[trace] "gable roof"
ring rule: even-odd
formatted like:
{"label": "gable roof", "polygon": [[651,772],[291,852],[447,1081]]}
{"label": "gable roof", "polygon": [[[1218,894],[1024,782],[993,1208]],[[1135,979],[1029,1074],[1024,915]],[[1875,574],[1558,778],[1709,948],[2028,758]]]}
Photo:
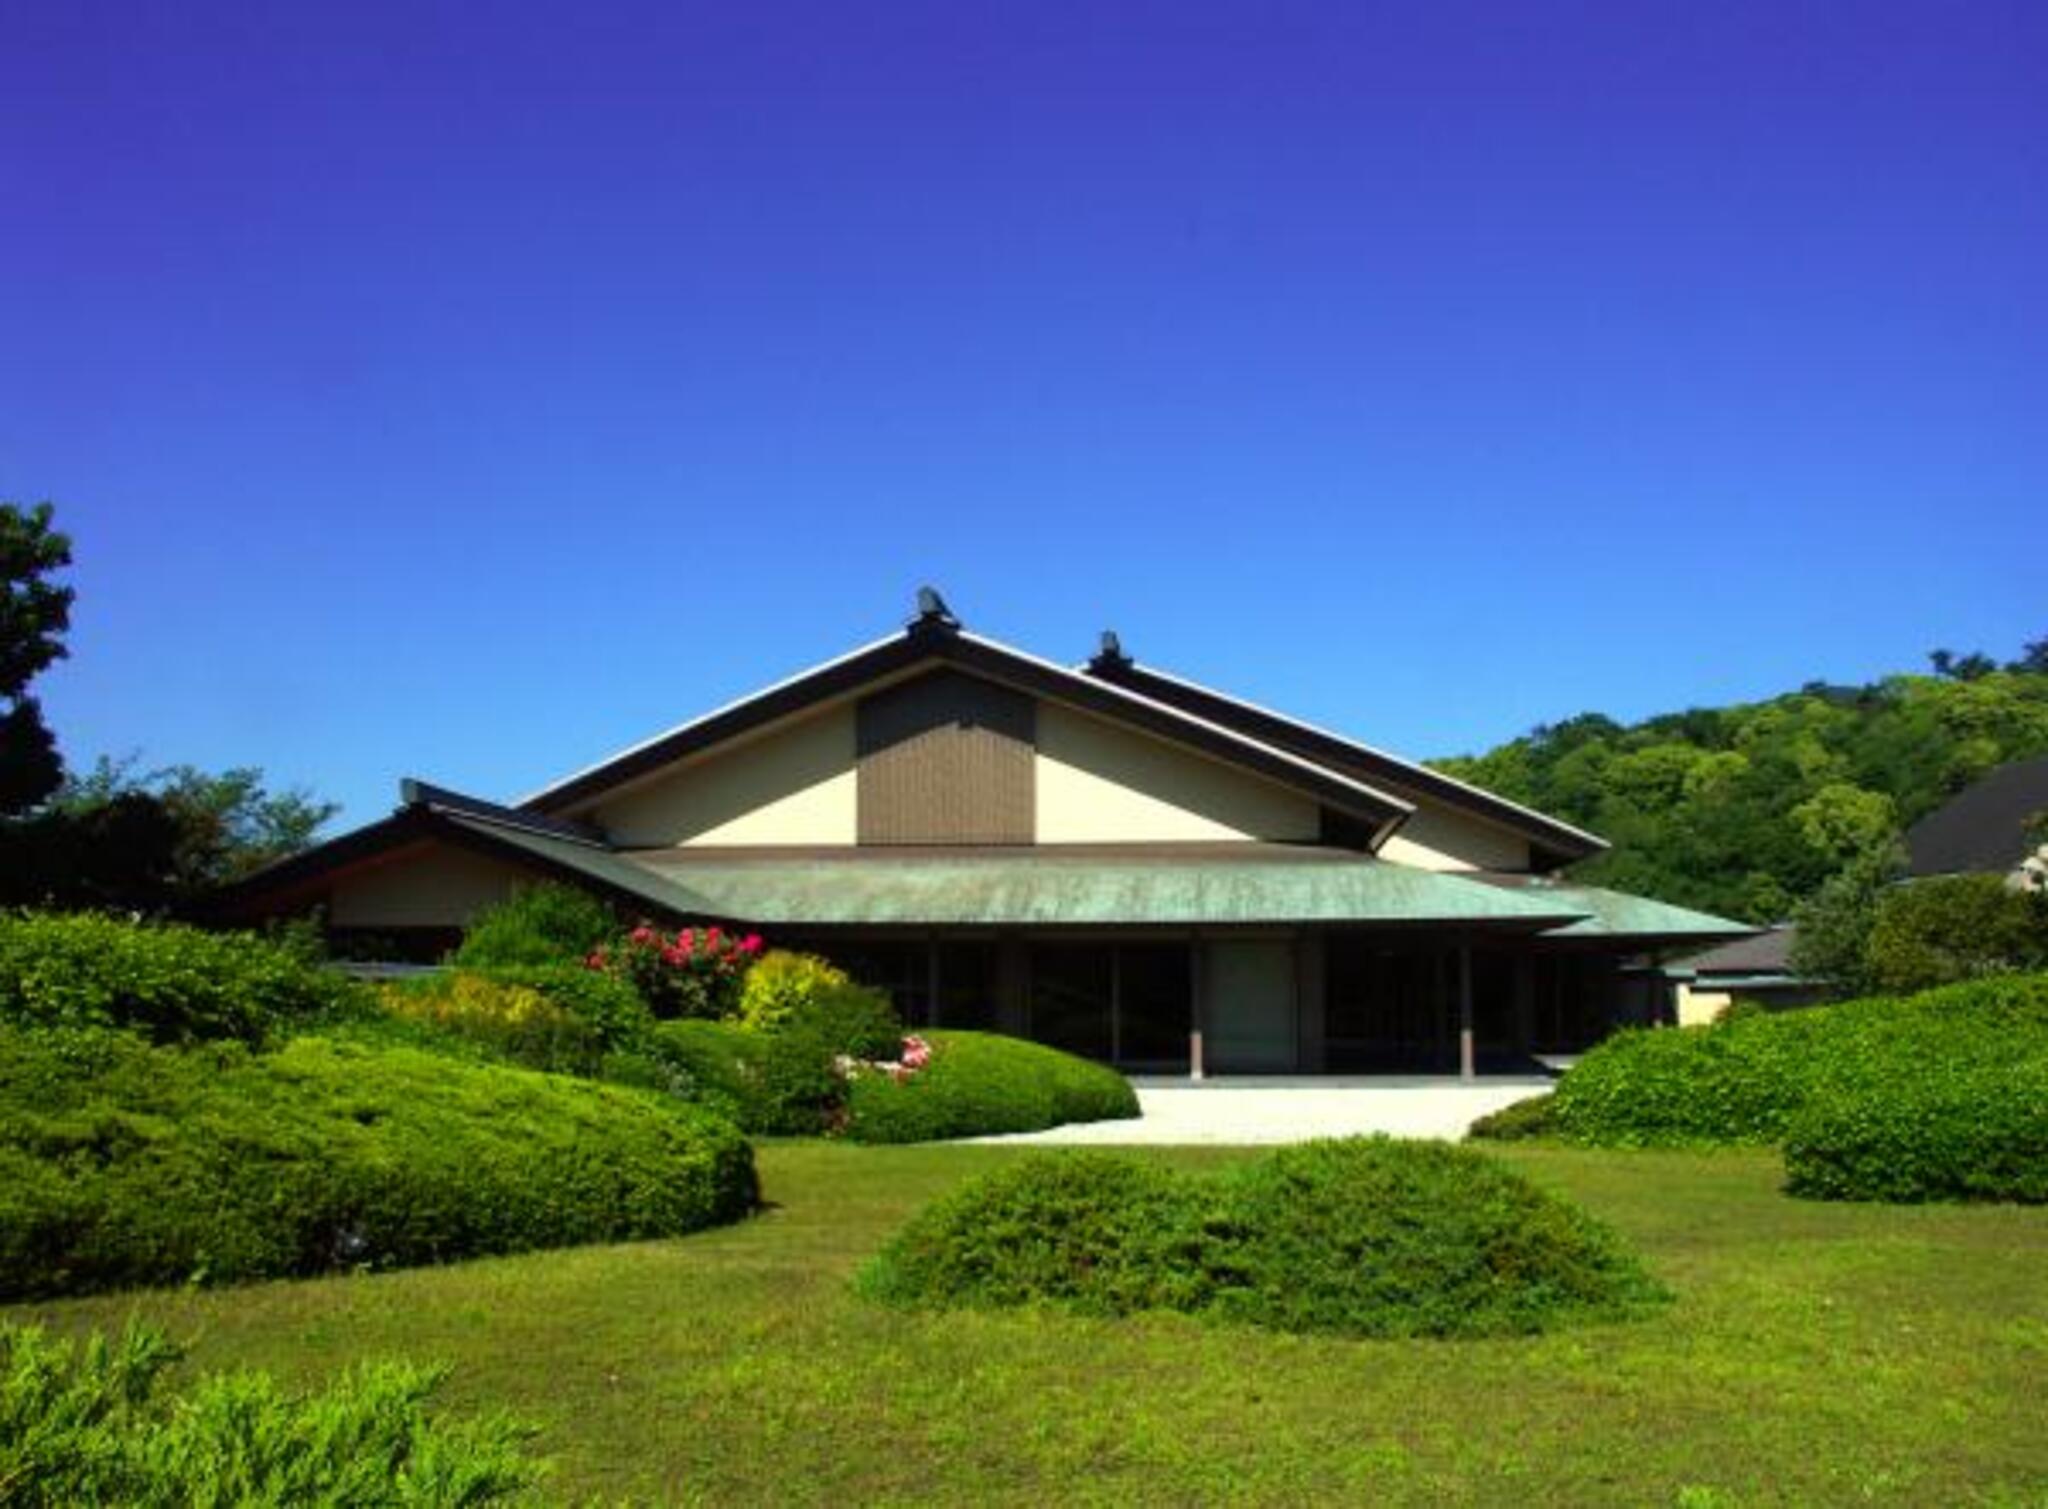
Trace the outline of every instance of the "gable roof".
{"label": "gable roof", "polygon": [[1913,825],[1905,835],[1911,875],[1920,876],[1966,873],[2010,874],[2032,850],[2025,827],[2032,816],[2048,810],[2048,756],[2012,763],[1995,770]]}
{"label": "gable roof", "polygon": [[1567,863],[1606,850],[1604,839],[1442,773],[1308,723],[1135,662],[1108,635],[1102,652],[1086,664],[1085,674],[1241,730],[1272,745],[1295,752],[1355,778],[1391,783],[1426,795],[1449,807],[1475,815],[1520,834],[1556,863]]}
{"label": "gable roof", "polygon": [[928,612],[913,620],[902,633],[870,644],[663,733],[522,799],[518,811],[555,816],[671,763],[705,751],[817,705],[930,666],[948,666],[1108,718],[1275,781],[1368,824],[1375,846],[1415,810],[1413,803],[1371,785],[1358,774],[1340,770],[1210,717],[961,630],[949,615]]}

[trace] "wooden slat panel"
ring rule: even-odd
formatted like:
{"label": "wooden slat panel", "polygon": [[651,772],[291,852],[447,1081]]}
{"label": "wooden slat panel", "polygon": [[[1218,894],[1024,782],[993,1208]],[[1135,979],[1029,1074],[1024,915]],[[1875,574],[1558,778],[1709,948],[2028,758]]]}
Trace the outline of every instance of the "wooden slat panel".
{"label": "wooden slat panel", "polygon": [[858,841],[864,845],[917,844],[1030,844],[1034,839],[1035,703],[1030,696],[957,672],[940,671],[865,698],[858,710]]}

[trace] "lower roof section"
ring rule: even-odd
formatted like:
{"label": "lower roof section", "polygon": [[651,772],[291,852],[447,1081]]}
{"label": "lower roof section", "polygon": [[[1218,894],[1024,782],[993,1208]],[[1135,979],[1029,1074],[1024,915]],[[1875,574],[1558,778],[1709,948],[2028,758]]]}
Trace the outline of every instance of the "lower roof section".
{"label": "lower roof section", "polygon": [[1578,907],[1449,875],[1326,850],[1259,845],[1187,846],[1177,852],[1125,849],[937,851],[821,850],[794,856],[724,856],[708,849],[628,856],[708,905],[709,912],[766,926],[1233,926],[1288,923],[1451,924],[1539,932],[1579,918]]}
{"label": "lower roof section", "polygon": [[1629,939],[1656,946],[1689,942],[1706,943],[1745,937],[1760,931],[1755,926],[1620,891],[1537,875],[1482,873],[1473,878],[1501,890],[1578,914],[1577,919],[1547,935],[1567,939]]}

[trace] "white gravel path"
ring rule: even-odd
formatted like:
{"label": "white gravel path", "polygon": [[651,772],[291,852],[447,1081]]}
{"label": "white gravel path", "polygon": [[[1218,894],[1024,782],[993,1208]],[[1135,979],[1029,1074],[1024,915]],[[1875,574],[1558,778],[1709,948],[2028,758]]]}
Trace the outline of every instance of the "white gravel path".
{"label": "white gravel path", "polygon": [[981,1142],[1028,1145],[1254,1145],[1373,1133],[1452,1140],[1462,1136],[1473,1120],[1520,1099],[1545,1092],[1552,1082],[1542,1078],[1501,1077],[1469,1084],[1453,1079],[1212,1079],[1205,1081],[1133,1079],[1143,1113],[1141,1119],[1067,1125],[1041,1132],[974,1139]]}

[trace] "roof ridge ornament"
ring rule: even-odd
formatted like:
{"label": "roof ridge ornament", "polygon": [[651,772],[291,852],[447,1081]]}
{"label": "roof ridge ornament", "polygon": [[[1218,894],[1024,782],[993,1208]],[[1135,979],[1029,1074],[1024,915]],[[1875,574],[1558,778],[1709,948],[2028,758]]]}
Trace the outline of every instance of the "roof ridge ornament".
{"label": "roof ridge ornament", "polygon": [[1136,663],[1122,648],[1117,631],[1105,628],[1100,635],[1098,652],[1089,663],[1089,669],[1097,671],[1122,669],[1132,667]]}
{"label": "roof ridge ornament", "polygon": [[955,633],[962,627],[959,620],[950,609],[937,589],[929,584],[918,587],[916,597],[917,613],[905,626],[911,630],[936,630]]}

